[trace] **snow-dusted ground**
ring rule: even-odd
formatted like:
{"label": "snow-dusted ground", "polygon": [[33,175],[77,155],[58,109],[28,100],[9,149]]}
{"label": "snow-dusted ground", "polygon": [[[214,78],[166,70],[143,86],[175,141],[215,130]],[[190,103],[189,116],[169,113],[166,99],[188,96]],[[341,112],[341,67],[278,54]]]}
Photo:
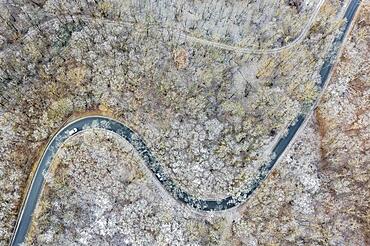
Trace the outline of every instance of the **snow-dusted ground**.
{"label": "snow-dusted ground", "polygon": [[[237,190],[260,165],[261,155],[273,138],[280,134],[290,120],[316,96],[315,85],[319,78],[316,72],[321,63],[327,47],[338,28],[339,21],[335,14],[338,6],[327,3],[313,25],[306,39],[292,49],[273,55],[254,55],[233,53],[187,41],[182,37],[175,37],[160,31],[154,21],[152,29],[146,22],[127,25],[104,24],[104,5],[91,10],[98,15],[94,22],[81,25],[62,19],[22,44],[17,42],[17,36],[12,32],[2,32],[1,49],[12,46],[12,51],[1,52],[1,78],[9,84],[1,90],[0,162],[1,166],[1,217],[0,236],[2,243],[8,240],[16,216],[24,186],[37,152],[53,131],[72,113],[95,109],[107,110],[139,132],[148,143],[172,177],[182,187],[202,197],[220,196]],[[288,240],[299,242],[299,235],[309,235],[299,222],[306,218],[296,215],[300,210],[306,217],[323,208],[314,199],[321,194],[332,195],[320,190],[324,185],[315,178],[316,171],[302,167],[306,161],[298,160],[287,166],[298,165],[304,174],[298,176],[305,189],[302,197],[291,179],[294,175],[288,172],[283,175],[286,184],[275,173],[250,202],[248,212],[241,212],[246,219],[226,220],[227,225],[233,224],[233,231],[222,229],[216,231],[226,238],[228,234],[236,235],[243,241],[250,239],[268,242],[268,235],[281,235],[275,240],[284,240],[286,234],[294,231]],[[348,214],[338,207],[338,214],[333,214],[338,227],[337,236],[346,237],[339,227],[341,221],[348,222]],[[353,86],[341,85],[341,92],[365,90],[363,80],[354,80]],[[330,128],[330,138],[325,140],[327,145],[338,142],[334,136],[343,136],[331,130],[341,127],[340,123]],[[341,113],[341,102],[331,100],[327,112]],[[357,188],[350,179],[345,184],[335,181],[335,190],[343,187],[351,191]],[[284,217],[280,215],[286,215],[292,222],[280,230],[275,228]],[[42,18],[39,9],[24,6],[33,18]],[[359,151],[354,157],[366,150],[366,134],[355,134],[357,128],[350,128],[348,132],[365,139],[364,149]],[[260,222],[277,211],[282,211],[269,223]],[[356,33],[360,40],[367,40],[367,30]],[[199,227],[207,234],[210,226],[202,220]],[[349,53],[360,54],[367,46],[362,43],[361,49],[351,49]],[[360,109],[356,127],[366,121]],[[326,174],[328,180],[334,179],[335,171],[329,169]],[[304,139],[305,148],[315,147],[315,143]],[[356,166],[356,171],[363,183],[366,177]],[[280,182],[284,183],[273,191],[267,190]],[[325,206],[332,208],[334,203],[329,199]],[[333,150],[328,147],[327,154],[330,160]],[[108,10],[106,14],[113,20],[115,16]],[[293,213],[286,213],[285,207],[292,208]],[[356,212],[363,209],[350,204]],[[315,222],[310,222],[314,229],[319,225]],[[353,145],[352,139],[342,138]],[[52,1],[47,1],[48,7],[52,6]],[[331,229],[324,228],[323,235]],[[2,12],[1,16],[12,19]],[[350,71],[347,77],[355,76]],[[354,214],[353,220],[360,221]]]}

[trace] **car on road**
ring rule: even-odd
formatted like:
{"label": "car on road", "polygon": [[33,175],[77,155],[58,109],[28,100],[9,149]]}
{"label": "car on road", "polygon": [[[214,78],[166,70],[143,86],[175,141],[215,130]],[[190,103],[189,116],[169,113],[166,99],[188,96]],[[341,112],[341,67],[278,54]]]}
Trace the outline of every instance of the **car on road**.
{"label": "car on road", "polygon": [[78,130],[77,128],[73,128],[72,130],[68,131],[67,135],[68,134],[70,136],[76,133]]}

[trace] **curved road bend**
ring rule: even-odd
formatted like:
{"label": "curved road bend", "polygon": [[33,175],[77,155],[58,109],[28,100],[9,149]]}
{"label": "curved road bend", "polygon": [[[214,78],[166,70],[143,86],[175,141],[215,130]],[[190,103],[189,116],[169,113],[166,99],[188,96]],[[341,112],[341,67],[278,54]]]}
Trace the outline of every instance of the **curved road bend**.
{"label": "curved road bend", "polygon": [[[121,122],[102,116],[94,116],[82,118],[72,122],[60,130],[50,141],[42,156],[21,209],[10,245],[18,245],[24,241],[32,220],[32,216],[43,188],[44,180],[43,173],[47,172],[51,162],[58,148],[72,135],[83,130],[86,125],[93,125],[97,128],[101,128],[115,133],[119,135],[130,143],[143,159],[146,165],[153,173],[166,190],[175,198],[191,206],[196,209],[206,211],[219,211],[228,209],[234,207],[247,200],[250,195],[256,190],[263,180],[265,180],[271,170],[305,120],[306,115],[299,115],[294,123],[288,129],[287,135],[281,138],[273,149],[273,157],[271,161],[260,167],[258,175],[251,181],[247,184],[247,188],[238,195],[226,197],[220,200],[207,200],[199,199],[189,194],[177,187],[173,181],[165,175],[163,169],[152,154],[141,137],[136,133]],[[326,81],[333,66],[331,62],[336,55],[340,43],[342,43],[360,3],[360,0],[352,0],[346,11],[345,16],[347,22],[342,33],[334,40],[333,44],[332,55],[327,58],[320,71],[321,79],[320,87],[324,86]]]}

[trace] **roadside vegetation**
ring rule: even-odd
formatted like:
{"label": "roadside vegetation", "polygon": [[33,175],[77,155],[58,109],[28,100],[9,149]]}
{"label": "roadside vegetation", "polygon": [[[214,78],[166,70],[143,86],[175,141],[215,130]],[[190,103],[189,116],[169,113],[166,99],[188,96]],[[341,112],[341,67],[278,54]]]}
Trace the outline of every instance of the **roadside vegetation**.
{"label": "roadside vegetation", "polygon": [[102,130],[92,129],[71,137],[58,152],[49,172],[46,178],[46,186],[27,241],[28,245],[63,245],[76,243],[80,245],[105,245],[109,244],[118,245],[164,245],[168,244],[185,245],[202,245],[217,244],[221,239],[225,223],[224,218],[204,218],[194,215],[165,193],[153,182],[150,172],[144,168],[145,165],[131,145],[120,137],[112,133],[108,133]]}
{"label": "roadside vegetation", "polygon": [[233,223],[230,238],[236,245],[257,243],[263,245],[267,244],[294,245],[300,244],[307,245],[365,245],[369,244],[370,234],[369,226],[370,196],[369,190],[370,184],[370,134],[369,130],[370,114],[370,56],[370,7],[369,3],[363,6],[357,19],[330,81],[318,107],[314,112],[314,116],[280,164],[276,168],[256,196],[243,206],[243,214],[241,218]]}

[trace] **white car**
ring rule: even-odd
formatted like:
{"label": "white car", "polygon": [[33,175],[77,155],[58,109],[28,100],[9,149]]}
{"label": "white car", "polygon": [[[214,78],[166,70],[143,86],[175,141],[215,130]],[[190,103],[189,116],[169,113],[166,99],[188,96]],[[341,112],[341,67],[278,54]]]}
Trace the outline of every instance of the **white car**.
{"label": "white car", "polygon": [[78,130],[77,128],[73,128],[72,130],[68,131],[67,135],[68,134],[70,136],[76,133]]}

